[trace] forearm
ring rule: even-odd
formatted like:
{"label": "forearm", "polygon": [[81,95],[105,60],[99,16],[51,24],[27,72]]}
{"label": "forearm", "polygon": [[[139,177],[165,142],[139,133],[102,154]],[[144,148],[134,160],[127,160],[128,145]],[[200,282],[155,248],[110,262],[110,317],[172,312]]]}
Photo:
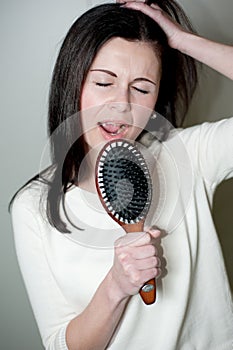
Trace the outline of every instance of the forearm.
{"label": "forearm", "polygon": [[122,316],[131,295],[137,294],[143,284],[150,279],[154,278],[160,274],[160,259],[156,257],[157,251],[155,245],[155,239],[159,237],[161,233],[158,229],[147,228],[146,232],[131,232],[119,238],[115,243],[114,264],[97,290],[91,301],[84,311],[70,322],[67,328],[66,339],[69,350],[102,350],[106,348],[110,341]]}
{"label": "forearm", "polygon": [[176,48],[184,53],[205,64],[222,74],[231,79],[233,79],[233,46],[230,46],[214,42],[210,40],[200,37],[196,35],[184,32],[179,43],[179,47]]}
{"label": "forearm", "polygon": [[129,298],[122,298],[118,292],[111,275],[111,271],[110,271],[97,290],[91,301],[85,310],[70,322],[67,328],[66,337],[67,346],[69,350],[98,350],[102,350],[106,348],[115,330],[127,304]]}

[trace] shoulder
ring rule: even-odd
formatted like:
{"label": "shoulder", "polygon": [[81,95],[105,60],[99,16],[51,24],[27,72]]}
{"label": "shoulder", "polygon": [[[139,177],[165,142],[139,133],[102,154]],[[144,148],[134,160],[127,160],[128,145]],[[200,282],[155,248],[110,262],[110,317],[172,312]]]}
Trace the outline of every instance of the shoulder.
{"label": "shoulder", "polygon": [[172,166],[173,163],[181,169],[187,168],[187,165],[192,168],[194,173],[198,178],[202,178],[210,184],[215,186],[225,179],[233,176],[233,162],[232,158],[233,146],[233,119],[232,117],[213,122],[207,122],[194,126],[182,129],[175,129],[170,132],[166,140],[161,143],[159,157],[160,161],[164,163],[168,166]]}
{"label": "shoulder", "polygon": [[41,198],[42,198],[43,193],[45,193],[48,187],[45,183],[41,182],[40,179],[36,179],[31,181],[22,187],[16,194],[12,202],[12,208],[14,209],[15,207],[22,206],[26,208],[27,207],[31,209],[36,206],[36,203],[39,203]]}
{"label": "shoulder", "polygon": [[45,171],[41,174],[36,176],[30,180],[17,192],[12,201],[10,209],[10,213],[15,241],[19,242],[22,238],[27,240],[30,235],[30,240],[33,237],[41,239],[46,232],[48,227],[47,210],[47,196],[50,185],[49,177],[47,175]]}
{"label": "shoulder", "polygon": [[46,208],[47,195],[50,185],[53,171],[52,168],[48,168],[43,173],[36,176],[30,180],[23,186],[20,188],[13,198],[11,204],[11,216],[17,216],[22,215],[28,213],[38,216],[38,213],[42,211],[41,209]]}
{"label": "shoulder", "polygon": [[[183,145],[188,152],[192,154],[194,153],[197,154],[197,150],[204,144],[208,142],[210,138],[217,137],[218,139],[225,138],[225,137],[229,139],[228,135],[233,133],[233,117],[230,118],[226,118],[218,121],[209,122],[205,122],[201,124],[185,128],[174,128],[167,134],[166,139],[161,142],[161,145],[165,147],[172,148],[178,145]],[[150,146],[150,150],[158,149],[158,140],[154,140]],[[232,136],[230,141],[233,139]]]}
{"label": "shoulder", "polygon": [[233,130],[233,117],[229,117],[231,118],[220,119],[222,120],[205,122],[204,123],[183,129],[178,129],[178,132],[179,131],[177,135],[181,137],[185,143],[198,142],[206,141],[207,139],[213,135],[220,137],[224,137],[228,135],[229,131],[230,131],[232,135]]}
{"label": "shoulder", "polygon": [[11,206],[10,211],[14,234],[18,233],[22,234],[22,231],[28,231],[27,228],[29,228],[34,231],[40,232],[39,228],[41,220],[44,221],[46,218],[46,210],[45,212],[46,204],[46,185],[39,181],[33,180],[18,191],[12,202]]}

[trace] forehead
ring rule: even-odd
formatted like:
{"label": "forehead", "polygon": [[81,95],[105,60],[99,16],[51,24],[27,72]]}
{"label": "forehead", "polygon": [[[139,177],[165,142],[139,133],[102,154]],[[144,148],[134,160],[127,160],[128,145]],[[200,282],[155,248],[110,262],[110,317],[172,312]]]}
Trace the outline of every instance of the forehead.
{"label": "forehead", "polygon": [[114,66],[119,68],[123,67],[132,69],[136,71],[139,70],[147,71],[150,70],[156,70],[160,69],[160,59],[156,53],[155,49],[153,48],[152,44],[146,42],[140,41],[131,41],[116,37],[111,39],[101,47],[96,56],[92,64],[92,67],[105,68],[108,66]]}

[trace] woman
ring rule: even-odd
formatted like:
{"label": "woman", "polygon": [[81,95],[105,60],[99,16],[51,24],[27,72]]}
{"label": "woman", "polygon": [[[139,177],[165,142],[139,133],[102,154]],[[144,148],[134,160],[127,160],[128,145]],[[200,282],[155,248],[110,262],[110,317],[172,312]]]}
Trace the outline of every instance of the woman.
{"label": "woman", "polygon": [[[181,9],[172,1],[163,1],[160,7],[141,3],[113,4],[102,5],[87,12],[73,24],[64,41],[55,67],[50,95],[49,124],[53,158],[52,166],[27,184],[14,199],[12,213],[18,259],[41,335],[46,349],[196,349],[230,349],[232,342],[232,325],[233,319],[230,292],[210,210],[214,190],[219,182],[233,175],[233,118],[175,132],[169,125],[179,126],[196,85],[196,69],[192,57],[233,78],[232,62],[233,48],[208,41],[190,33],[191,29]],[[99,147],[108,140],[121,137],[145,142],[144,130],[150,130],[148,149],[156,161],[155,184],[161,187],[150,211],[145,231],[126,234],[100,207],[94,184],[94,166]],[[156,304],[145,306],[137,293],[145,281],[157,277],[158,292]],[[166,15],[172,15],[185,26],[186,31]],[[154,115],[154,110],[164,116]]]}

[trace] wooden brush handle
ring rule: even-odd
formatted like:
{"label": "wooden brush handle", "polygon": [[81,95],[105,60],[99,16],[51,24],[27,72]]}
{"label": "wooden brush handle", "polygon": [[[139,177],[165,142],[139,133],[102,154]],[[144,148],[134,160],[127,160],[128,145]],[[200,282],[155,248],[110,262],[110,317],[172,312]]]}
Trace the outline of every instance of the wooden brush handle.
{"label": "wooden brush handle", "polygon": [[145,283],[142,287],[139,292],[141,297],[145,304],[149,305],[154,303],[156,299],[156,287],[155,278],[153,278]]}
{"label": "wooden brush handle", "polygon": [[[141,297],[145,304],[149,305],[154,303],[156,299],[156,287],[155,278],[153,278],[145,283],[141,288],[139,292]],[[134,224],[126,224],[122,225],[122,226],[126,232],[126,233],[135,232],[142,232],[143,230],[144,222],[143,220],[139,222]]]}

